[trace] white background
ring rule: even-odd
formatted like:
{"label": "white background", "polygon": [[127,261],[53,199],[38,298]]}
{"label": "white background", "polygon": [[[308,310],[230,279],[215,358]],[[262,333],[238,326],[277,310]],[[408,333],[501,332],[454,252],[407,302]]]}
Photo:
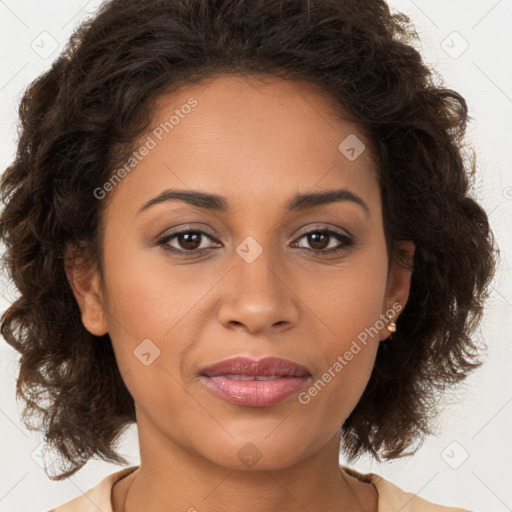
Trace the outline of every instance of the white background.
{"label": "white background", "polygon": [[[391,9],[402,11],[411,17],[421,38],[421,51],[426,61],[438,70],[446,85],[462,94],[468,102],[472,121],[469,126],[469,138],[478,153],[479,173],[476,185],[476,196],[486,209],[502,252],[501,261],[482,325],[476,336],[483,337],[489,348],[486,364],[474,373],[457,392],[447,397],[445,410],[439,420],[439,435],[429,439],[413,457],[379,465],[366,457],[352,465],[360,471],[377,473],[406,490],[443,505],[455,505],[475,511],[502,512],[512,510],[512,420],[512,352],[510,315],[512,299],[510,271],[512,215],[512,0],[394,0],[389,2]],[[0,0],[1,73],[0,78],[0,173],[15,155],[17,131],[17,107],[22,90],[51,64],[78,23],[99,8],[100,0]],[[16,403],[14,392],[18,354],[2,340],[0,346],[0,512],[46,511],[84,492],[121,467],[92,460],[79,472],[65,482],[51,482],[31,456],[41,442],[39,435],[26,430],[20,423],[21,404]],[[139,464],[136,429],[134,425],[126,433],[121,451],[133,465]],[[15,292],[1,285],[0,310],[7,308]]]}

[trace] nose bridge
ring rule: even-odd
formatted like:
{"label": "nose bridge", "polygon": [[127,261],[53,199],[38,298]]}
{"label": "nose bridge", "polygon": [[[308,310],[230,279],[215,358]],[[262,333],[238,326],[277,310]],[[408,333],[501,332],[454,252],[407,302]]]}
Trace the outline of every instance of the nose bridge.
{"label": "nose bridge", "polygon": [[270,236],[259,236],[257,240],[254,236],[247,236],[236,248],[237,257],[234,270],[236,283],[249,292],[257,292],[279,294],[283,285],[278,277],[280,265],[273,247],[270,246]]}
{"label": "nose bridge", "polygon": [[270,242],[271,237],[265,237],[261,244],[255,237],[247,236],[236,248],[236,254],[233,267],[229,275],[230,284],[224,291],[222,303],[220,309],[220,321],[226,325],[230,323],[242,324],[253,333],[279,323],[295,323],[297,319],[297,312],[290,288],[286,284],[286,277],[282,273],[282,267],[272,247],[266,247]]}

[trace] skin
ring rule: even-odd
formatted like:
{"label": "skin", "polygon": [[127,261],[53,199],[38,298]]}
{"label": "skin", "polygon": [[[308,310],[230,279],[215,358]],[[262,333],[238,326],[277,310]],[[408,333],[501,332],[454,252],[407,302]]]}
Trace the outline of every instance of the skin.
{"label": "skin", "polygon": [[[97,336],[109,333],[123,379],[135,401],[141,460],[139,469],[113,486],[113,511],[234,511],[377,511],[377,489],[338,470],[339,429],[354,408],[370,378],[379,342],[391,334],[384,326],[308,404],[299,403],[296,395],[276,406],[259,408],[244,407],[226,402],[207,389],[198,377],[199,369],[234,355],[283,357],[310,368],[314,382],[349,349],[354,339],[397,303],[405,307],[409,293],[411,273],[392,261],[389,272],[382,218],[382,207],[376,173],[368,142],[355,126],[332,116],[332,100],[310,83],[224,74],[161,97],[155,105],[153,126],[157,126],[192,97],[199,102],[109,194],[105,215],[104,258],[105,288],[100,285],[99,272],[74,264],[67,275],[81,309],[84,326]],[[228,212],[208,211],[177,200],[158,203],[138,214],[139,207],[166,189],[195,190],[223,195],[230,206]],[[301,211],[287,212],[284,205],[296,194],[344,188],[363,198],[370,214],[353,201],[334,202]],[[159,237],[186,226],[214,236],[201,236],[194,247],[209,248],[203,255],[175,255],[155,243]],[[352,235],[354,243],[337,254],[315,255],[313,247],[325,251],[344,243],[332,236],[315,243],[305,233],[328,228]],[[353,162],[346,158],[337,147],[349,134],[355,134],[368,148]],[[150,339],[161,352],[147,367],[133,353],[143,339]],[[235,250],[249,235],[262,247],[262,252],[250,265]],[[262,457],[250,468],[236,454],[250,442]],[[186,250],[187,241],[176,237],[166,246]],[[414,243],[401,242],[412,258]]]}

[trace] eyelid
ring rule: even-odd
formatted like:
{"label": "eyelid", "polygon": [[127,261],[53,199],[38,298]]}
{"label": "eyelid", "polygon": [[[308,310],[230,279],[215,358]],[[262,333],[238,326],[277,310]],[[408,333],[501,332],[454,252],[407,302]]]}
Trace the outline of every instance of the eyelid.
{"label": "eyelid", "polygon": [[156,239],[162,239],[167,237],[171,235],[173,236],[185,232],[191,232],[191,231],[204,233],[212,238],[219,238],[220,236],[217,232],[208,226],[200,223],[200,227],[193,226],[189,224],[182,224],[169,229],[165,230],[163,234],[157,236]]}
{"label": "eyelid", "polygon": [[[307,225],[307,231],[306,231],[299,235],[293,235],[295,236],[299,236],[301,237],[308,234],[312,231],[325,231],[325,230],[337,232],[338,234],[348,236],[346,237],[354,238],[354,235],[349,231],[347,229],[336,226],[329,223],[313,223],[312,225],[310,224]],[[298,231],[303,228],[298,228],[300,229],[296,231]]]}

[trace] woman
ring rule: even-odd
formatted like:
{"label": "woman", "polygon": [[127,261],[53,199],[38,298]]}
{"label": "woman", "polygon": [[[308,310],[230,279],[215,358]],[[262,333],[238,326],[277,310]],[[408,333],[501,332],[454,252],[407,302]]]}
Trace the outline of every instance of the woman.
{"label": "woman", "polygon": [[410,454],[431,431],[440,391],[461,381],[481,363],[471,335],[477,327],[495,266],[497,250],[485,211],[467,194],[470,184],[461,147],[467,120],[467,105],[459,93],[434,85],[430,72],[411,45],[414,33],[404,15],[391,15],[384,1],[112,0],[74,34],[64,54],[25,92],[20,110],[23,127],[16,159],[3,175],[1,230],[6,266],[21,295],[2,317],[2,335],[22,354],[16,390],[26,403],[23,419],[39,418],[49,446],[57,450],[65,464],[55,481],[72,475],[94,456],[123,464],[114,443],[126,426],[137,423],[141,463],[110,475],[87,493],[53,511],[268,511],[327,510],[367,512],[463,510],[438,505],[406,492],[376,474],[363,474],[338,462],[340,448],[350,461],[365,453],[385,461]]}

